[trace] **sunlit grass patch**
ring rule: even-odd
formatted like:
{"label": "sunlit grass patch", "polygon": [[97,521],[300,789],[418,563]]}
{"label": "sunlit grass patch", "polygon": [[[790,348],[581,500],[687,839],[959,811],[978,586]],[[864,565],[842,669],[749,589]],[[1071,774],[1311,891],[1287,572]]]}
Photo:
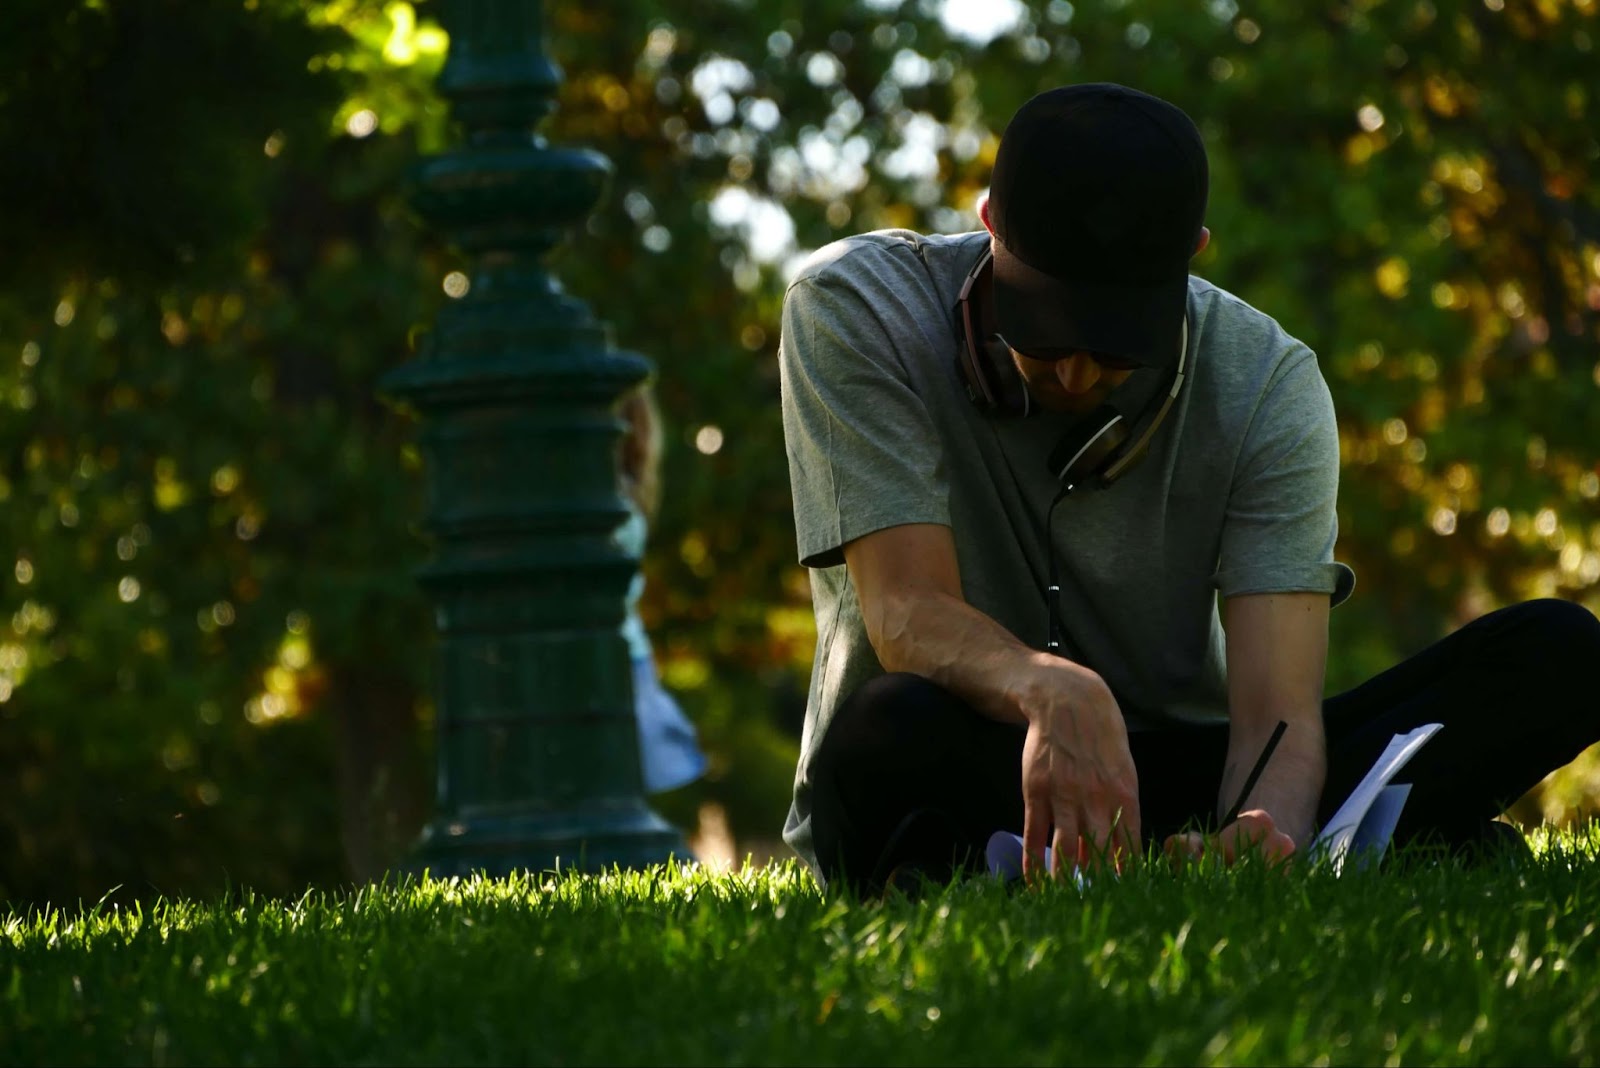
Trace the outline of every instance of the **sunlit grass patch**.
{"label": "sunlit grass patch", "polygon": [[1196,868],[1175,874],[1158,865],[1076,890],[1064,884],[1019,893],[980,879],[911,899],[865,904],[824,892],[795,864],[717,874],[677,865],[605,875],[426,881],[283,901],[173,902],[127,912],[106,907],[13,914],[0,921],[0,1032],[8,1063],[880,1063],[1590,1063],[1598,1058],[1600,832],[1537,834],[1535,860],[1468,871],[1447,863],[1394,872]]}

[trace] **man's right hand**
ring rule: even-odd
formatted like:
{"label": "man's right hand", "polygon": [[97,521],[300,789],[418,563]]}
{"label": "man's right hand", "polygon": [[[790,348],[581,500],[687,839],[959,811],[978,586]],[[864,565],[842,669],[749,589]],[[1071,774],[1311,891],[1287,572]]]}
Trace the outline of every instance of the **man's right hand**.
{"label": "man's right hand", "polygon": [[1107,861],[1118,867],[1138,856],[1142,848],[1137,776],[1122,714],[1108,686],[1093,670],[1052,656],[1049,663],[1040,663],[1032,693],[1022,701],[1029,722],[1022,757],[1022,785],[1024,801],[1024,874],[1030,876],[1041,870],[1045,846],[1052,847],[1051,874],[1071,870],[1074,863],[1088,871]]}
{"label": "man's right hand", "polygon": [[908,524],[880,530],[845,543],[843,553],[871,644],[884,671],[917,673],[954,692],[990,719],[1027,726],[1023,762],[1025,874],[1037,871],[1046,846],[1053,843],[1055,861],[1070,870],[1074,859],[1092,864],[1119,851],[1131,858],[1142,853],[1136,774],[1120,709],[1104,679],[1087,667],[1030,647],[964,600],[951,528],[941,524]]}

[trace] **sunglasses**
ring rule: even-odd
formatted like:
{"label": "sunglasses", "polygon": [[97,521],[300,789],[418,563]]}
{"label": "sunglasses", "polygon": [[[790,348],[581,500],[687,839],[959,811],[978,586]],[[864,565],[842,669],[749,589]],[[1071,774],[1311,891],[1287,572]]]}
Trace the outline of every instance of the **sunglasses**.
{"label": "sunglasses", "polygon": [[[1085,351],[1074,349],[1056,349],[1029,351],[1014,346],[1001,335],[995,334],[996,338],[1013,351],[1029,359],[1044,362],[1055,362]],[[1085,353],[1092,360],[1103,369],[1116,372],[1137,370],[1145,365],[1120,356],[1089,351]]]}

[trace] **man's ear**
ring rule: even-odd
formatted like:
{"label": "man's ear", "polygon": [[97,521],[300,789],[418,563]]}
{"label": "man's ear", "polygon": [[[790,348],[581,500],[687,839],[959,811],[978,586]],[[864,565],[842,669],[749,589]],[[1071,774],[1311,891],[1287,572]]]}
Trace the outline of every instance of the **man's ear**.
{"label": "man's ear", "polygon": [[978,206],[978,211],[979,217],[985,228],[993,235],[993,227],[990,215],[990,198],[986,195],[980,199]]}
{"label": "man's ear", "polygon": [[1193,255],[1198,255],[1208,246],[1210,237],[1210,230],[1206,227],[1202,226],[1198,242]]}

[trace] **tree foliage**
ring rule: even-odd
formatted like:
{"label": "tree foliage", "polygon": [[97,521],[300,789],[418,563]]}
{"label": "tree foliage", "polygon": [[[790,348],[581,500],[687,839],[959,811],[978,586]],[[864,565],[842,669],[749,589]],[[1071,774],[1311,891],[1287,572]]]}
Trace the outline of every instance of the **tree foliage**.
{"label": "tree foliage", "polygon": [[[927,0],[653,0],[622,5],[550,3],[548,47],[568,72],[550,140],[599,148],[617,169],[611,195],[557,258],[558,275],[612,324],[619,344],[654,358],[669,432],[663,513],[648,556],[646,610],[666,678],[699,724],[714,761],[709,781],[663,804],[680,819],[707,797],[726,804],[740,835],[775,837],[786,798],[814,632],[793,538],[774,360],[785,269],[795,254],[867,227],[971,228],[1003,121],[1033,92],[1068,81],[1117,80],[1168,97],[1197,118],[1212,154],[1211,244],[1195,269],[1275,316],[1317,351],[1339,408],[1344,461],[1339,555],[1358,568],[1357,595],[1335,613],[1330,689],[1351,685],[1495,604],[1547,594],[1600,606],[1600,471],[1594,410],[1600,330],[1600,200],[1592,70],[1600,13],[1593,0],[1317,0],[1083,0],[994,5],[1002,30],[986,40]],[[429,615],[409,572],[426,557],[413,426],[376,397],[375,383],[432,320],[454,260],[406,209],[405,167],[450,139],[434,84],[444,46],[427,4],[258,0],[236,5],[20,0],[0,14],[0,245],[11,254],[0,269],[0,493],[6,545],[0,642],[0,891],[14,898],[212,888],[227,879],[281,891],[383,869],[416,830],[427,807]],[[1553,816],[1588,803],[1573,776],[1545,793]]]}
{"label": "tree foliage", "polygon": [[408,573],[424,556],[411,526],[421,507],[409,428],[373,394],[375,376],[404,357],[408,333],[436,294],[439,256],[402,210],[398,190],[415,151],[408,136],[354,138],[335,125],[360,80],[343,72],[364,24],[388,24],[378,9],[309,22],[297,6],[167,4],[8,6],[67,42],[63,61],[5,91],[8,290],[0,308],[6,403],[0,476],[7,542],[0,759],[7,770],[0,891],[19,898],[100,894],[117,884],[138,895],[246,883],[280,891],[381,865],[414,829],[426,800],[418,741],[428,616]]}

